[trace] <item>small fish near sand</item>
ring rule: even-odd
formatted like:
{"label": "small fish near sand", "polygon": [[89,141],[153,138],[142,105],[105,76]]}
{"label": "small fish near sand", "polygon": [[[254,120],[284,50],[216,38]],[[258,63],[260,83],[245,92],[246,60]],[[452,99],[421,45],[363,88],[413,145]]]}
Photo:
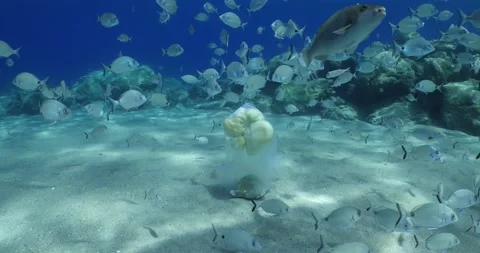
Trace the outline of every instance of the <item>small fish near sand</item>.
{"label": "small fish near sand", "polygon": [[120,96],[118,100],[116,100],[109,98],[112,104],[112,111],[116,111],[115,110],[119,105],[124,109],[128,111],[134,109],[138,108],[146,102],[147,102],[147,98],[140,92],[132,89],[125,92],[121,95]]}
{"label": "small fish near sand", "polygon": [[278,199],[270,199],[261,203],[258,209],[258,212],[260,216],[265,217],[273,217],[285,215],[289,213],[290,211],[290,207],[284,202]]}
{"label": "small fish near sand", "polygon": [[229,229],[218,233],[214,225],[212,223],[212,228],[214,233],[213,244],[218,248],[228,252],[251,252],[258,251],[262,249],[260,242],[253,236],[249,233],[243,230],[239,229]]}
{"label": "small fish near sand", "polygon": [[55,122],[63,120],[68,118],[71,117],[72,113],[70,109],[66,106],[60,102],[56,100],[45,100],[40,106],[40,112],[43,117],[47,120]]}
{"label": "small fish near sand", "polygon": [[200,145],[207,145],[209,143],[209,139],[205,136],[199,136],[195,135],[194,138],[194,139],[196,142],[197,143]]}
{"label": "small fish near sand", "polygon": [[84,132],[85,136],[85,139],[88,139],[90,137],[96,138],[104,133],[108,128],[104,125],[100,125],[96,127],[95,127],[90,133]]}

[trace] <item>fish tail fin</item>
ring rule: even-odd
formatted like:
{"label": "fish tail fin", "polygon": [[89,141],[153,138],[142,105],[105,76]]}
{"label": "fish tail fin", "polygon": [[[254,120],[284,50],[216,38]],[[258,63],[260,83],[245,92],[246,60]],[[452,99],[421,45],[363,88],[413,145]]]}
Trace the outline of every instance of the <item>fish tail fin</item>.
{"label": "fish tail fin", "polygon": [[393,41],[394,46],[393,51],[393,55],[397,54],[395,53],[400,53],[401,51],[401,46],[395,41]]}
{"label": "fish tail fin", "polygon": [[442,37],[446,35],[446,33],[442,31],[438,31],[440,32],[440,39],[442,39]]}
{"label": "fish tail fin", "polygon": [[322,235],[320,233],[320,246],[318,247],[316,252],[319,253],[321,253],[325,247],[325,246]]}
{"label": "fish tail fin", "polygon": [[247,10],[247,11],[249,15],[251,15],[251,11],[248,7]]}
{"label": "fish tail fin", "polygon": [[13,50],[13,52],[11,53],[15,54],[19,59],[20,57],[20,56],[19,52],[23,46],[18,47],[17,49]]}
{"label": "fish tail fin", "polygon": [[303,34],[307,26],[305,26],[299,30],[298,31],[299,36],[303,39],[303,37],[304,39]]}
{"label": "fish tail fin", "polygon": [[131,43],[133,39],[132,35],[130,38],[129,36],[129,42]]}
{"label": "fish tail fin", "polygon": [[42,85],[46,85],[50,77],[48,77],[43,80],[39,81],[39,84]]}
{"label": "fish tail fin", "polygon": [[100,22],[101,20],[101,18],[99,14],[97,14],[97,22]]}
{"label": "fish tail fin", "polygon": [[240,10],[241,5],[237,5],[237,10]]}
{"label": "fish tail fin", "polygon": [[105,65],[102,63],[103,69],[103,76],[107,76],[105,75],[112,69],[110,67]]}
{"label": "fish tail fin", "polygon": [[162,49],[162,56],[165,56],[167,52],[166,51],[166,50],[162,48],[161,51]]}
{"label": "fish tail fin", "polygon": [[392,35],[394,35],[398,28],[397,29],[397,25],[395,25],[389,22],[389,26],[390,25],[392,31]]}
{"label": "fish tail fin", "polygon": [[87,132],[84,132],[85,136],[85,139],[88,139],[89,136]]}
{"label": "fish tail fin", "polygon": [[305,67],[308,67],[312,60],[311,54],[308,52],[310,51],[308,48],[306,49],[302,52],[302,56],[305,63]]}
{"label": "fish tail fin", "polygon": [[409,10],[411,14],[411,17],[413,17],[417,12],[410,7],[408,7]]}
{"label": "fish tail fin", "polygon": [[244,30],[245,26],[249,23],[247,22],[243,23],[241,25],[242,30]]}
{"label": "fish tail fin", "polygon": [[444,188],[442,183],[439,183],[437,187],[437,199],[439,202],[440,203],[444,202],[443,201]]}
{"label": "fish tail fin", "polygon": [[467,18],[468,16],[459,8],[457,8],[458,13],[460,18],[459,17],[458,27],[462,26],[467,22]]}
{"label": "fish tail fin", "polygon": [[108,96],[109,101],[110,101],[112,106],[111,111],[113,112],[119,104],[119,101],[113,99],[109,97]]}
{"label": "fish tail fin", "polygon": [[399,221],[406,219],[410,217],[410,213],[402,206],[398,203],[396,203],[397,210],[399,213],[399,217],[396,222],[395,224],[395,228],[401,222]]}

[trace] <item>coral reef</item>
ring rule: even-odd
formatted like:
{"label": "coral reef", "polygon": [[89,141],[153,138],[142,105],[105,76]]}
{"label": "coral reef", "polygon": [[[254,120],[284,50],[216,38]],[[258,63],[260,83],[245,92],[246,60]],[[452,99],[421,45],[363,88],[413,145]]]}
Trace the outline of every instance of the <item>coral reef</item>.
{"label": "coral reef", "polygon": [[448,83],[442,87],[443,99],[442,103],[441,116],[442,120],[448,128],[460,130],[476,135],[480,135],[480,106],[472,102],[472,97],[479,89],[479,81],[471,79],[463,82],[456,82]]}
{"label": "coral reef", "polygon": [[[376,124],[381,120],[386,124],[396,124],[400,121],[404,123],[411,121],[426,124],[435,124],[476,134],[480,134],[480,106],[472,102],[472,96],[479,91],[478,82],[480,75],[477,67],[459,63],[457,54],[468,52],[464,46],[449,41],[433,40],[435,51],[423,57],[416,58],[399,56],[398,52],[386,47],[368,59],[351,55],[341,61],[324,60],[324,66],[306,76],[296,72],[292,79],[283,83],[274,82],[270,79],[277,67],[291,61],[289,52],[273,57],[266,63],[266,67],[255,72],[266,77],[265,87],[257,91],[246,93],[244,86],[235,84],[225,78],[221,78],[217,81],[223,92],[211,99],[206,100],[207,95],[204,89],[203,80],[195,84],[186,84],[179,79],[168,77],[164,79],[149,67],[144,65],[130,72],[118,74],[112,72],[94,71],[82,76],[72,87],[72,96],[65,98],[61,97],[63,103],[69,107],[81,106],[92,102],[105,100],[107,91],[111,86],[110,97],[116,99],[127,90],[132,89],[142,92],[151,101],[145,105],[168,109],[167,107],[207,109],[234,109],[244,103],[253,103],[260,111],[287,114],[286,107],[293,108],[291,114],[318,114],[323,117],[347,120],[364,120]],[[13,95],[2,98],[0,105],[0,115],[38,114],[38,104],[47,98],[41,90],[27,91],[16,89]],[[318,78],[326,75],[329,71],[347,69],[353,73],[352,79],[341,85],[333,85],[335,79]],[[436,90],[427,94],[414,89],[415,85],[423,80],[431,80],[442,92]],[[371,71],[357,71],[362,61],[369,61],[376,67]],[[224,95],[229,92],[239,97],[229,102]],[[397,36],[396,41],[400,44],[408,40],[409,36]]]}

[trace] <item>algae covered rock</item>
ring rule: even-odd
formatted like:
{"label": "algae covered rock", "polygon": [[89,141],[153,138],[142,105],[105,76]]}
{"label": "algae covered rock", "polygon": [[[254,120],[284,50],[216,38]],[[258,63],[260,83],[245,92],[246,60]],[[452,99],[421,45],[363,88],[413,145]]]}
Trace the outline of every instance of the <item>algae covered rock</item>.
{"label": "algae covered rock", "polygon": [[159,84],[161,84],[160,76],[155,73],[150,67],[144,65],[128,73],[118,74],[112,72],[94,71],[89,73],[81,78],[74,86],[72,90],[76,97],[77,101],[82,104],[102,100],[105,98],[104,94],[108,83],[109,85],[110,83],[112,90],[111,98],[117,99],[121,94],[130,89],[138,90],[142,92],[149,91],[156,89]]}
{"label": "algae covered rock", "polygon": [[425,70],[425,79],[431,78],[433,82],[439,83],[443,83],[447,80],[454,74],[454,70],[455,64],[453,64],[453,59],[445,52],[437,52],[429,57],[425,58],[425,64],[423,65]]}
{"label": "algae covered rock", "polygon": [[367,121],[372,124],[381,124],[388,127],[393,128],[398,128],[407,124],[408,123],[413,121],[417,123],[428,124],[432,123],[430,118],[427,113],[414,103],[406,102],[397,102],[382,108],[377,109],[366,118],[366,122]]}
{"label": "algae covered rock", "polygon": [[277,93],[280,92],[282,93],[282,98],[280,99],[277,98],[272,105],[272,111],[279,113],[284,113],[285,111],[284,107],[287,105],[292,104],[298,108],[300,112],[305,112],[307,106],[311,100],[320,100],[327,97],[333,93],[331,87],[330,89],[331,80],[321,78],[307,84],[295,84],[291,83],[285,84],[280,85],[277,89]]}
{"label": "algae covered rock", "polygon": [[329,119],[340,120],[346,120],[351,121],[360,119],[359,118],[359,116],[356,110],[352,107],[348,105],[339,105],[339,106],[332,109],[326,110],[321,113],[321,116],[328,117]]}
{"label": "algae covered rock", "polygon": [[456,82],[448,83],[442,87],[443,101],[443,105],[441,111],[441,116],[444,123],[448,128],[455,129],[478,135],[480,132],[480,124],[477,122],[480,118],[480,106],[473,103],[472,100],[473,95],[479,90],[479,81],[473,79],[463,82]]}

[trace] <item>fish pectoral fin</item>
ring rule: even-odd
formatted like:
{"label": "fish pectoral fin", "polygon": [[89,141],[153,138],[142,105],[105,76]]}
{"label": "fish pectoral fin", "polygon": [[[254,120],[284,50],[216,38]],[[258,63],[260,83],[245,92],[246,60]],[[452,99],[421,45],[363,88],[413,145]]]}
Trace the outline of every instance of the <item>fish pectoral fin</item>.
{"label": "fish pectoral fin", "polygon": [[347,54],[354,53],[356,50],[359,44],[354,44],[350,45],[347,49],[346,47],[345,51]]}
{"label": "fish pectoral fin", "polygon": [[349,24],[341,28],[334,31],[332,32],[338,35],[343,35],[352,25],[353,24]]}

